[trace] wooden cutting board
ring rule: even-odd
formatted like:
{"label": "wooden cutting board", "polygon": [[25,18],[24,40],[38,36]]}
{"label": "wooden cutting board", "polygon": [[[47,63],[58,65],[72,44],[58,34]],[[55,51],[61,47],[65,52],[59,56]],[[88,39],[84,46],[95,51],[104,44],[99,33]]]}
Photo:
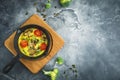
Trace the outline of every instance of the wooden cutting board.
{"label": "wooden cutting board", "polygon": [[[44,21],[36,14],[33,15],[24,23],[19,27],[22,27],[29,24],[34,24],[39,25],[43,27],[49,31],[52,37],[53,41],[53,46],[50,53],[49,54],[49,55],[42,59],[34,60],[29,60],[21,58],[20,61],[33,73],[38,73],[48,62],[48,60],[49,62],[51,58],[54,57],[57,52],[61,49],[64,44],[64,41],[52,28]],[[13,45],[14,41],[14,38],[16,31],[12,34],[6,39],[4,44],[7,49],[14,55],[18,54],[17,53],[14,48],[14,43]]]}

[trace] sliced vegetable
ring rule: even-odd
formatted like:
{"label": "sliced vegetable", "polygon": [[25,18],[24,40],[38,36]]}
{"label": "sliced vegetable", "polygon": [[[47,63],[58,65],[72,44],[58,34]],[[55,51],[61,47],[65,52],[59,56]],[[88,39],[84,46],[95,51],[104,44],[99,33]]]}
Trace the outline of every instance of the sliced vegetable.
{"label": "sliced vegetable", "polygon": [[61,57],[58,57],[56,60],[56,64],[57,62],[60,66],[61,65],[65,62],[64,61]]}
{"label": "sliced vegetable", "polygon": [[43,70],[45,76],[46,75],[47,75],[51,77],[51,80],[56,80],[57,76],[59,72],[60,71],[56,68],[54,68],[53,71],[47,71]]}
{"label": "sliced vegetable", "polygon": [[34,49],[30,49],[32,48],[28,49],[28,51],[31,56],[35,54],[36,52],[36,50]]}
{"label": "sliced vegetable", "polygon": [[47,45],[44,43],[43,42],[40,46],[40,50],[46,50]]}
{"label": "sliced vegetable", "polygon": [[49,2],[45,4],[45,8],[47,9],[51,8],[51,4]]}
{"label": "sliced vegetable", "polygon": [[20,46],[23,48],[27,46],[28,46],[28,41],[27,40],[23,40],[20,42]]}
{"label": "sliced vegetable", "polygon": [[41,31],[37,29],[34,31],[34,35],[39,37],[40,36],[42,35],[42,31]]}
{"label": "sliced vegetable", "polygon": [[69,6],[69,5],[72,0],[59,0],[60,3],[62,7],[66,7]]}

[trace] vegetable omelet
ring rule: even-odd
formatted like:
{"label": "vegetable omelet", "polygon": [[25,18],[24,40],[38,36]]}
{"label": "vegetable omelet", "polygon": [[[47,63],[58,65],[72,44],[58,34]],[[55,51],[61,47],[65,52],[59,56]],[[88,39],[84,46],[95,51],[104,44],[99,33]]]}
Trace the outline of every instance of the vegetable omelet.
{"label": "vegetable omelet", "polygon": [[20,35],[20,36],[18,40],[18,45],[20,49],[21,52],[25,55],[29,57],[36,57],[41,55],[45,52],[48,42],[47,38],[45,34],[46,33],[44,33],[40,30],[36,28],[30,28],[26,30]]}

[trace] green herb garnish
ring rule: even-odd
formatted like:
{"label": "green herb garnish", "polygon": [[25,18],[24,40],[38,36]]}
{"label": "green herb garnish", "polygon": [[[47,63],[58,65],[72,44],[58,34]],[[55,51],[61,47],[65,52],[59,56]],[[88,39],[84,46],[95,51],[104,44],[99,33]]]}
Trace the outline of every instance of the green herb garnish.
{"label": "green herb garnish", "polygon": [[40,13],[41,11],[37,8],[36,7],[36,11]]}
{"label": "green herb garnish", "polygon": [[37,2],[36,2],[32,5],[36,6],[37,4]]}
{"label": "green herb garnish", "polygon": [[77,67],[73,64],[72,67],[75,68]]}
{"label": "green herb garnish", "polygon": [[60,13],[54,13],[54,17],[57,17],[59,14]]}
{"label": "green herb garnish", "polygon": [[28,15],[28,12],[26,12],[25,15]]}
{"label": "green herb garnish", "polygon": [[26,54],[25,50],[23,50],[24,54]]}

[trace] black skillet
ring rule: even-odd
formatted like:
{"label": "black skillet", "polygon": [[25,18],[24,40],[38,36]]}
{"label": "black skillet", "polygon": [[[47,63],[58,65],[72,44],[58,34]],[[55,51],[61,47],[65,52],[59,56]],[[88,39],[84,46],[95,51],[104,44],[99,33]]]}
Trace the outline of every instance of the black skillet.
{"label": "black skillet", "polygon": [[[39,59],[43,58],[48,55],[48,54],[50,51],[52,47],[52,39],[50,34],[47,30],[40,26],[31,24],[32,25],[27,25],[21,28],[19,28],[16,32],[16,34],[14,38],[14,47],[17,53],[17,55],[12,59],[10,63],[6,65],[3,69],[3,73],[7,73],[12,69],[16,62],[17,63],[21,57],[22,58],[23,58],[31,60]],[[23,31],[24,32],[27,28],[28,30],[30,28],[36,28],[42,31],[43,31],[43,34],[44,32],[47,38],[48,42],[45,52],[41,55],[36,57],[30,57],[23,54],[20,50],[18,45],[18,41],[19,37]]]}

